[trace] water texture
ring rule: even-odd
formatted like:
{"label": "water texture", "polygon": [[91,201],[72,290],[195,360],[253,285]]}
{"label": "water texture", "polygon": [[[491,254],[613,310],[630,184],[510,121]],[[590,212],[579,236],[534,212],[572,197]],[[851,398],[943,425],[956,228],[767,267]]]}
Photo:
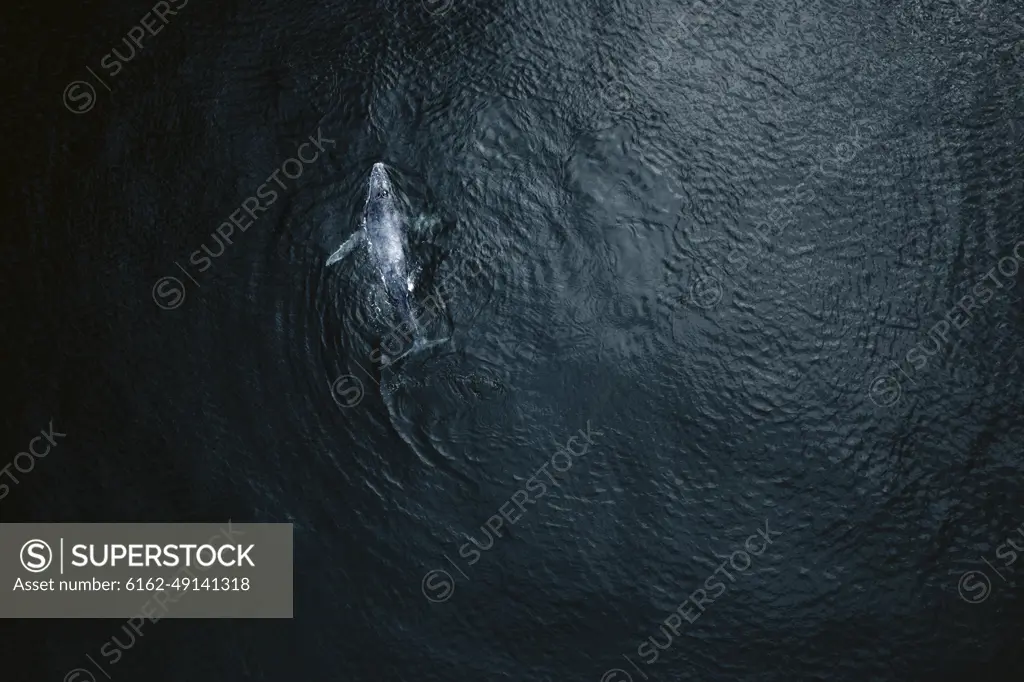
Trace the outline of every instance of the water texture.
{"label": "water texture", "polygon": [[[535,680],[868,681],[1021,680],[1023,585],[1006,544],[1024,521],[1022,310],[1024,291],[1024,17],[1020,3],[989,0],[891,2],[606,0],[572,3],[466,0],[218,3],[175,0],[158,33],[131,41],[152,3],[89,3],[69,13],[18,3],[5,27],[11,50],[9,160],[5,326],[8,454],[52,420],[68,436],[0,501],[0,521],[279,521],[295,523],[295,618],[290,621],[164,621],[149,625],[107,672],[113,680]],[[366,258],[324,268],[327,257],[356,228],[373,162],[391,166],[417,230],[410,250],[422,267],[417,303],[439,291],[435,328],[451,342],[382,368],[378,350],[396,322]],[[93,657],[122,623],[62,620],[11,629],[6,680],[58,680]]]}

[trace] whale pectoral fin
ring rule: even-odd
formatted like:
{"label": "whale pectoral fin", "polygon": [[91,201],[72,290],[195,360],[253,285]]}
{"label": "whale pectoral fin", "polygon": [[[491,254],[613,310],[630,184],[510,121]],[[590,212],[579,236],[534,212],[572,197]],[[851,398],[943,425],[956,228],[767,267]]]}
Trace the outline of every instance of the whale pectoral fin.
{"label": "whale pectoral fin", "polygon": [[363,239],[364,233],[361,228],[350,237],[328,258],[326,265],[329,266],[343,259],[353,251]]}
{"label": "whale pectoral fin", "polygon": [[440,220],[436,216],[428,215],[421,215],[412,221],[412,231],[417,234],[431,234],[436,227],[440,224]]}

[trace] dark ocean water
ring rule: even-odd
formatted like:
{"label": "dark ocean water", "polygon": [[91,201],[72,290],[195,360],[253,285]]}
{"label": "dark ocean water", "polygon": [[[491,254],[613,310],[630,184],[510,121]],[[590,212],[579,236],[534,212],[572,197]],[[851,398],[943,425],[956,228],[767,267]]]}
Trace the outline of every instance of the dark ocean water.
{"label": "dark ocean water", "polygon": [[[1019,2],[603,1],[175,2],[165,4],[94,2],[70,10],[19,2],[0,31],[10,60],[6,244],[5,463],[50,421],[68,436],[0,499],[0,521],[274,521],[295,523],[295,619],[288,621],[163,620],[148,625],[114,665],[98,654],[124,621],[5,621],[3,681],[61,680],[81,666],[98,680],[237,680],[850,681],[1020,680],[1024,670],[1024,584],[1015,547],[1024,547],[1024,374],[1019,344],[1024,336],[1024,10]],[[423,268],[415,296],[445,291],[430,333],[450,341],[382,370],[374,352],[395,319],[365,258],[325,269],[326,257],[355,229],[373,162],[387,163],[420,235],[411,251]]]}

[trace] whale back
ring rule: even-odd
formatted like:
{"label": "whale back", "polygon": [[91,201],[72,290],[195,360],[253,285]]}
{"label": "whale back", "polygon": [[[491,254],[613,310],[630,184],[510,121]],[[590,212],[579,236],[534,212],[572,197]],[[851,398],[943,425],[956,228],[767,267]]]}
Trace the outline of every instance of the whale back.
{"label": "whale back", "polygon": [[405,220],[398,198],[382,165],[376,163],[370,176],[366,201],[363,214],[364,226],[372,257],[390,295],[404,316],[408,313],[408,276],[406,258]]}
{"label": "whale back", "polygon": [[364,220],[367,230],[386,231],[397,231],[402,229],[401,222],[401,214],[395,200],[390,196],[382,197],[368,197],[364,212]]}

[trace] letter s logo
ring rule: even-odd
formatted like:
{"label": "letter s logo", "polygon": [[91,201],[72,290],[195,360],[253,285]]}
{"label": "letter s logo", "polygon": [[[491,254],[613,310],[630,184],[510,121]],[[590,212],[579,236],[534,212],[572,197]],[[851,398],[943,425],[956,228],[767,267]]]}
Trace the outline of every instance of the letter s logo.
{"label": "letter s logo", "polygon": [[41,540],[35,539],[27,541],[22,547],[20,554],[20,559],[23,566],[26,570],[32,573],[39,573],[46,570],[52,562],[53,554],[51,549],[47,543]]}

